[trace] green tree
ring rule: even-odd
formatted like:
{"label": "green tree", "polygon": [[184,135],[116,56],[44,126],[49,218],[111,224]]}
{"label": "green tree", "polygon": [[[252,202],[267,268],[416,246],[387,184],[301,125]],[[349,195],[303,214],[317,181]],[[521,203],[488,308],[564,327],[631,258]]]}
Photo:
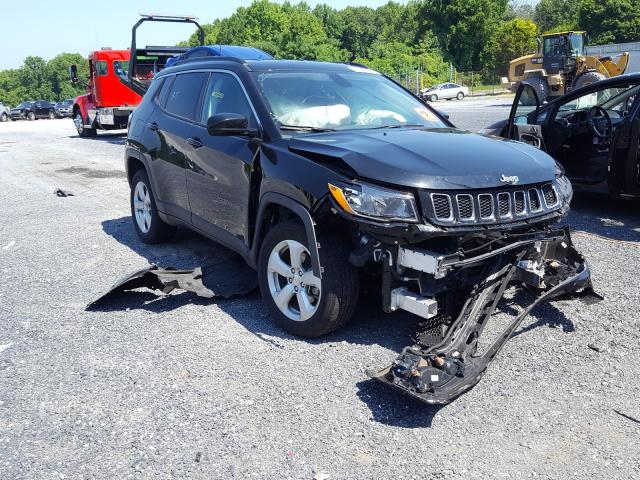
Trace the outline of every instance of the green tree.
{"label": "green tree", "polygon": [[342,19],[343,29],[339,39],[341,48],[345,49],[350,53],[351,59],[368,57],[370,47],[376,39],[378,32],[376,29],[376,15],[375,10],[369,7],[347,7],[339,12]]}
{"label": "green tree", "polygon": [[553,30],[562,25],[568,27],[569,30],[576,29],[578,22],[578,15],[581,0],[540,0],[537,4],[535,8],[533,19],[543,33]]}
{"label": "green tree", "polygon": [[63,100],[69,98],[74,98],[79,95],[84,93],[84,87],[80,85],[72,85],[70,81],[69,72],[69,67],[73,64],[77,65],[79,78],[87,78],[89,74],[87,60],[78,53],[62,53],[47,62],[47,74],[53,96],[49,98],[56,100]]}
{"label": "green tree", "polygon": [[422,23],[421,34],[428,30],[432,30],[439,40],[447,59],[451,60],[457,68],[463,70],[478,69],[482,67],[481,54],[484,49],[485,45],[494,34],[507,10],[507,0],[425,0],[419,12]]}
{"label": "green tree", "polygon": [[23,65],[19,70],[19,79],[21,85],[34,100],[41,99],[49,99],[52,95],[51,83],[48,76],[47,63],[42,57],[36,56],[28,56],[24,61]]}
{"label": "green tree", "polygon": [[579,0],[578,22],[581,27],[587,30],[592,44],[600,44],[636,41],[640,38],[640,0]]}
{"label": "green tree", "polygon": [[513,59],[529,53],[535,52],[537,47],[538,27],[530,20],[526,20],[517,18],[501,24],[486,44],[482,56],[483,63],[489,68],[496,69],[498,74],[503,75],[507,73],[509,62]]}

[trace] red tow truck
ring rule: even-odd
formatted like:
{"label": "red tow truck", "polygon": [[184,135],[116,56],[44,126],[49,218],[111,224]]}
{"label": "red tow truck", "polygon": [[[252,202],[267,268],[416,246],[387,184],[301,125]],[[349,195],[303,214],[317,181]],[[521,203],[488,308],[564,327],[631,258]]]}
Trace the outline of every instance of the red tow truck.
{"label": "red tow truck", "polygon": [[[136,47],[136,33],[139,26],[147,21],[195,24],[198,29],[200,45],[204,45],[204,32],[194,17],[141,14],[142,18],[133,26],[131,50],[114,50],[107,48],[92,52],[88,55],[89,67],[89,77],[86,85],[87,93],[76,98],[74,102],[72,119],[80,137],[96,136],[98,130],[115,130],[127,128],[128,117],[140,102],[148,85],[155,74],[162,70],[169,58],[185,52],[192,47],[158,46],[149,46],[142,48]],[[70,65],[70,75],[72,83],[80,83],[76,65]],[[134,52],[133,59],[130,52]]]}

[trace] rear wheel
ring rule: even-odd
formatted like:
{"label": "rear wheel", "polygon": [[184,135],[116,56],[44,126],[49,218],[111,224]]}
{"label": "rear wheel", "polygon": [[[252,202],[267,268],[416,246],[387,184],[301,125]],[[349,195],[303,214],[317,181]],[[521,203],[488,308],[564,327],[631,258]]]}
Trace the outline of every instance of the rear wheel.
{"label": "rear wheel", "polygon": [[434,94],[432,94],[429,98],[430,101],[432,102],[436,102],[438,100],[438,96]]}
{"label": "rear wheel", "polygon": [[130,204],[132,217],[134,228],[137,234],[142,241],[148,244],[153,244],[168,241],[175,234],[176,228],[164,222],[159,216],[148,176],[145,170],[139,170],[133,177],[131,184]]}
{"label": "rear wheel", "polygon": [[464,94],[463,92],[459,92],[456,97],[458,101],[459,100],[463,100],[465,95]]}
{"label": "rear wheel", "polygon": [[592,71],[594,72],[588,72],[581,75],[576,79],[572,88],[576,89],[601,81],[607,78],[606,76],[598,72]]}
{"label": "rear wheel", "polygon": [[547,98],[549,92],[549,88],[546,80],[540,77],[530,77],[523,82],[532,86],[535,90],[538,96],[538,99],[541,105]]}
{"label": "rear wheel", "polygon": [[79,110],[73,115],[73,121],[77,131],[80,137],[96,136],[97,132],[95,128],[87,128],[84,123],[84,120]]}
{"label": "rear wheel", "polygon": [[349,248],[345,248],[344,242],[335,234],[319,235],[320,247],[320,261],[323,269],[322,280],[313,273],[304,226],[297,222],[286,222],[275,225],[268,233],[261,247],[258,265],[259,284],[264,301],[269,309],[274,322],[288,332],[298,336],[311,338],[320,336],[336,330],[346,324],[354,314],[357,304],[359,288],[358,270],[348,261]]}

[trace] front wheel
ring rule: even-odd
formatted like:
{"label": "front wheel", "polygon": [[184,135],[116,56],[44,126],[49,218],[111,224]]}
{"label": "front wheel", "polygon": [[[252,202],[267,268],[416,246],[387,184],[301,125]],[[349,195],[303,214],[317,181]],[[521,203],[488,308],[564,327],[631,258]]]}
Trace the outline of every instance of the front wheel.
{"label": "front wheel", "polygon": [[338,329],[347,323],[354,314],[358,299],[359,285],[358,273],[355,267],[349,263],[348,254],[350,249],[346,248],[341,238],[334,234],[319,235],[320,245],[320,260],[323,270],[322,279],[315,275],[313,271],[304,227],[298,222],[286,222],[275,225],[268,233],[261,247],[258,265],[259,284],[263,299],[270,311],[273,320],[286,331],[298,336],[312,338],[323,335]]}
{"label": "front wheel", "polygon": [[6,122],[8,121],[8,117],[6,113],[2,113],[0,116],[0,121],[2,122]]}
{"label": "front wheel", "polygon": [[456,97],[459,101],[463,100],[465,96],[463,92],[459,92]]}
{"label": "front wheel", "polygon": [[95,128],[87,128],[84,124],[84,119],[79,111],[74,114],[73,119],[74,124],[78,133],[80,137],[85,137],[96,136],[97,132]]}
{"label": "front wheel", "polygon": [[55,116],[54,111],[49,111],[48,118],[51,120],[55,118]]}
{"label": "front wheel", "polygon": [[35,116],[34,112],[29,112],[27,115],[27,119],[28,121],[32,121],[35,120]]}
{"label": "front wheel", "polygon": [[434,94],[430,96],[429,99],[432,102],[436,102],[438,99],[437,95]]}
{"label": "front wheel", "polygon": [[139,170],[133,177],[131,183],[130,201],[131,211],[134,228],[138,236],[144,243],[153,244],[164,242],[170,240],[175,233],[176,228],[164,222],[159,216],[154,196],[148,176],[145,170]]}

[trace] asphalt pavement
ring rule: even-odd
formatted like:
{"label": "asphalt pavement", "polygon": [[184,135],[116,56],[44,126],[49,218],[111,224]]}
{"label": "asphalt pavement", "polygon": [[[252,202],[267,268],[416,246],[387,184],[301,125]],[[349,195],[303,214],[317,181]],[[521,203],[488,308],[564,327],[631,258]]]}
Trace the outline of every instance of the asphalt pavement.
{"label": "asphalt pavement", "polygon": [[[382,314],[375,295],[362,297],[355,320],[343,330],[312,342],[293,337],[273,325],[258,293],[231,300],[204,300],[192,294],[175,292],[164,296],[142,291],[118,297],[95,312],[83,308],[122,276],[151,263],[187,268],[229,253],[220,246],[182,228],[172,244],[149,246],[142,244],[132,230],[123,160],[123,136],[102,133],[96,138],[79,139],[68,120],[0,123],[0,479],[249,479],[484,479],[488,478],[617,479],[640,478],[640,411],[639,310],[640,220],[637,203],[619,202],[600,196],[578,195],[568,222],[575,227],[574,240],[591,264],[595,286],[606,300],[590,307],[573,300],[538,306],[497,358],[476,388],[444,408],[427,407],[367,380],[365,370],[387,366],[413,334],[417,319],[408,314]],[[494,98],[435,103],[460,127],[475,130],[506,116],[510,100]],[[496,320],[520,310],[523,299],[516,294],[501,303]],[[74,195],[61,198],[53,193],[59,188]]]}

